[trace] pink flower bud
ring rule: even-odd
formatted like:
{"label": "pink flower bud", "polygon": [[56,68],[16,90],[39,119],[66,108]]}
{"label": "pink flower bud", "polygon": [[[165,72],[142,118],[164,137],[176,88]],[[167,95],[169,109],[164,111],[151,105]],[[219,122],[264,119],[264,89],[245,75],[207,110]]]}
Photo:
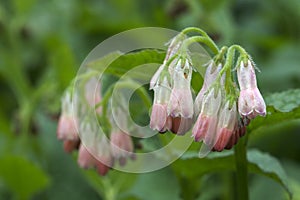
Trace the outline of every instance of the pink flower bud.
{"label": "pink flower bud", "polygon": [[200,114],[198,117],[196,122],[194,126],[192,131],[193,135],[195,141],[198,142],[203,140],[208,131],[209,126],[213,120],[217,120],[216,119],[210,116],[205,116],[207,115]]}
{"label": "pink flower bud", "polygon": [[230,104],[228,100],[225,105],[220,111],[219,115],[219,119],[217,129],[217,142],[214,146],[214,150],[218,151],[222,151],[226,146],[231,137],[234,132],[237,122],[238,124],[237,115],[237,111],[236,104],[232,105],[232,108],[230,108]]}
{"label": "pink flower bud", "polygon": [[169,100],[170,96],[171,90],[170,86],[166,77],[165,77],[162,83],[158,85],[153,88],[154,92],[154,101],[152,109],[151,117],[150,122],[150,126],[152,129],[157,130],[160,132],[165,132],[166,130],[171,128],[171,123],[167,113],[167,104]]}
{"label": "pink flower bud", "polygon": [[219,152],[223,150],[226,146],[229,140],[230,140],[233,133],[233,131],[228,129],[225,127],[218,129],[219,134],[218,132],[219,135],[217,143],[214,145],[213,150],[215,151],[219,151]]}
{"label": "pink flower bud", "polygon": [[177,64],[172,75],[173,81],[173,88],[171,94],[170,100],[168,106],[168,114],[172,116],[173,117],[177,117],[192,118],[193,114],[193,100],[190,85],[192,73],[192,69],[187,59],[184,64],[183,62],[182,64],[182,59],[179,59]]}
{"label": "pink flower bud", "polygon": [[77,149],[80,142],[79,136],[78,135],[77,126],[78,122],[77,121],[77,117],[75,116],[75,112],[73,112],[72,106],[72,102],[71,93],[67,91],[63,97],[62,100],[62,112],[60,117],[59,118],[57,128],[57,138],[64,141],[64,148],[65,152],[70,153],[75,149]]}
{"label": "pink flower bud", "polygon": [[191,129],[193,123],[193,119],[191,118],[175,117],[173,118],[172,119],[172,125],[170,129],[169,130],[174,133],[178,135],[183,135],[188,131]]}
{"label": "pink flower bud", "polygon": [[[95,166],[97,170],[98,174],[102,175],[100,176],[105,176],[109,171],[110,170],[110,166],[114,165],[113,164],[113,160],[111,156],[105,156],[107,157],[103,157],[100,159],[104,162],[101,162],[97,160],[96,161]],[[109,164],[106,164],[107,163]]]}
{"label": "pink flower bud", "polygon": [[115,131],[111,133],[110,140],[111,138],[110,145],[112,154],[114,158],[119,160],[120,164],[120,165],[124,165],[126,162],[126,158],[131,157],[133,154],[134,146],[130,135],[127,134],[122,132],[121,130],[115,130]]}
{"label": "pink flower bud", "polygon": [[258,115],[265,116],[266,114],[266,105],[262,96],[260,92],[257,87],[257,85],[255,71],[254,67],[250,60],[249,59],[246,66],[242,61],[240,66],[238,67],[237,72],[240,89],[241,89],[238,104],[239,112],[241,116],[245,116],[250,119],[254,118]]}
{"label": "pink flower bud", "polygon": [[225,147],[225,149],[230,149],[238,142],[239,138],[240,138],[238,133],[239,131],[240,130],[236,129],[231,136],[228,142]]}
{"label": "pink flower bud", "polygon": [[220,108],[221,102],[221,93],[220,91],[216,91],[217,93],[215,97],[215,89],[211,89],[205,97],[204,97],[201,111],[196,122],[192,131],[193,135],[191,136],[194,137],[195,141],[203,141],[202,147],[201,147],[199,156],[202,157],[206,156],[213,147],[217,141],[217,135],[216,133],[218,121],[218,113]]}
{"label": "pink flower bud", "polygon": [[93,156],[83,144],[81,144],[79,148],[78,159],[77,161],[79,166],[82,168],[86,169],[94,167],[95,163],[96,163],[96,159]]}
{"label": "pink flower bud", "polygon": [[151,118],[150,123],[150,128],[157,130],[160,132],[164,132],[167,130],[171,129],[172,124],[172,120],[171,117],[167,116],[167,105],[165,104],[154,104],[152,108]]}
{"label": "pink flower bud", "polygon": [[79,140],[79,139],[76,127],[76,120],[73,116],[62,113],[62,114],[59,119],[58,123],[57,132],[57,138],[60,140],[72,140],[76,141]]}

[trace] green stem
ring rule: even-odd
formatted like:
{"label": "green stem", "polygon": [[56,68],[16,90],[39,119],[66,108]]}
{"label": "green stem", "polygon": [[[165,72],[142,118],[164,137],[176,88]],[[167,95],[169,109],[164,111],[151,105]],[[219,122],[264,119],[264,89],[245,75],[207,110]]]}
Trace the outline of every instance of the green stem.
{"label": "green stem", "polygon": [[222,69],[219,74],[219,77],[220,79],[223,74],[224,73],[226,72],[227,74],[227,71],[231,71],[231,68],[234,61],[235,55],[235,49],[232,45],[228,50],[226,56],[226,61],[223,68]]}
{"label": "green stem", "polygon": [[228,47],[227,46],[223,46],[220,50],[219,54],[215,56],[217,57],[215,59],[216,63],[222,62],[220,63],[222,63],[224,59],[224,56],[228,49]]}
{"label": "green stem", "polygon": [[232,84],[231,72],[231,68],[233,64],[235,56],[235,48],[234,48],[231,46],[228,50],[226,56],[226,60],[224,66],[221,70],[216,80],[217,83],[220,83],[220,81],[224,73],[226,73],[225,82],[226,95],[227,94],[231,94],[232,88],[233,82]]}
{"label": "green stem", "polygon": [[114,186],[108,178],[106,177],[107,178],[103,179],[103,183],[105,192],[104,191],[105,195],[105,199],[108,200],[115,200],[116,198],[116,194],[117,194],[115,190]]}
{"label": "green stem", "polygon": [[230,48],[234,49],[238,51],[239,51],[240,55],[244,58],[248,58],[248,54],[244,48],[239,45],[232,45]]}
{"label": "green stem", "polygon": [[234,152],[235,150],[235,156],[236,172],[237,196],[239,200],[248,200],[249,197],[248,192],[248,167],[246,143],[247,138],[245,137],[241,139],[235,147]]}
{"label": "green stem", "polygon": [[219,49],[215,43],[214,43],[212,39],[207,36],[208,37],[204,36],[192,36],[185,40],[183,44],[183,48],[184,50],[188,48],[188,46],[196,42],[202,43],[208,46],[215,55],[219,54]]}
{"label": "green stem", "polygon": [[222,76],[222,74],[226,71],[231,70],[231,68],[233,65],[234,60],[235,56],[235,52],[236,50],[239,51],[241,57],[244,58],[248,58],[248,54],[245,50],[245,49],[238,45],[234,45],[230,46],[227,52],[225,65],[224,66],[222,70],[220,72],[220,76]]}
{"label": "green stem", "polygon": [[201,29],[199,28],[193,27],[189,27],[182,30],[183,35],[184,34],[186,34],[190,32],[195,32],[199,33],[204,36],[207,36],[207,33]]}
{"label": "green stem", "polygon": [[[237,96],[236,95],[236,90],[233,86],[232,73],[231,75],[232,69],[232,67],[235,61],[235,51],[238,51],[240,55],[237,61],[238,64],[241,61],[245,61],[250,58],[249,57],[249,56],[245,50],[245,49],[238,45],[233,45],[229,47],[226,56],[226,60],[224,66],[220,72],[218,78],[217,77],[217,82],[219,82],[225,72],[226,74],[225,86],[227,94],[232,94],[233,97]],[[223,47],[220,54],[226,51],[226,47]]]}

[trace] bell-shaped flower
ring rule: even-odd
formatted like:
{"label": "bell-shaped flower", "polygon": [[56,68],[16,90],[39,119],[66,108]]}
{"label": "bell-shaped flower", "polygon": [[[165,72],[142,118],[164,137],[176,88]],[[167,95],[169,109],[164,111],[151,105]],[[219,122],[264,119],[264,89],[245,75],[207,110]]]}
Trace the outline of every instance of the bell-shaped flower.
{"label": "bell-shaped flower", "polygon": [[79,150],[78,157],[77,161],[79,166],[82,168],[86,169],[91,168],[95,166],[96,160],[94,156],[90,152],[83,144],[80,144]]}
{"label": "bell-shaped flower", "polygon": [[77,162],[80,167],[84,169],[96,168],[98,173],[103,176],[106,175],[109,170],[113,164],[113,160],[110,154],[108,153],[107,152],[110,152],[109,148],[107,149],[102,149],[106,151],[108,151],[105,153],[100,153],[101,157],[95,155],[98,154],[92,149],[87,149],[82,143],[79,148]]}
{"label": "bell-shaped flower", "polygon": [[70,153],[71,152],[76,148],[77,148],[80,140],[78,135],[77,128],[77,118],[75,114],[72,109],[72,103],[71,94],[68,92],[66,92],[62,99],[62,112],[60,116],[58,121],[57,132],[57,138],[64,141],[64,147],[65,151]]}
{"label": "bell-shaped flower", "polygon": [[62,113],[59,119],[57,129],[57,138],[60,140],[79,140],[78,135],[76,127],[76,118],[72,117],[74,116],[69,115],[66,113]]}
{"label": "bell-shaped flower", "polygon": [[230,103],[228,100],[225,105],[220,109],[218,125],[217,126],[217,143],[215,144],[213,149],[216,151],[222,151],[226,146],[231,137],[235,130],[236,126],[236,125],[238,122],[237,115],[238,117],[236,101],[230,108]]}
{"label": "bell-shaped flower", "polygon": [[168,114],[173,117],[193,118],[193,100],[191,90],[190,88],[192,72],[192,68],[190,65],[188,60],[178,59],[178,61],[172,75],[173,83],[173,85],[169,103],[168,106]]}
{"label": "bell-shaped flower", "polygon": [[238,102],[238,109],[241,116],[244,116],[250,119],[254,118],[258,115],[265,116],[266,114],[266,105],[262,96],[260,92],[257,87],[256,77],[255,72],[254,66],[250,60],[249,59],[247,63],[241,62],[241,64],[237,69],[237,73],[240,89],[240,94]]}
{"label": "bell-shaped flower", "polygon": [[203,141],[203,143],[200,150],[199,156],[202,157],[206,156],[213,148],[217,141],[217,133],[218,115],[221,104],[222,97],[221,95],[221,91],[218,89],[213,88],[209,90],[209,91],[204,97],[202,106],[201,111],[193,128],[192,133],[192,138],[193,136],[195,141]]}
{"label": "bell-shaped flower", "polygon": [[121,131],[121,130],[117,128],[116,127],[112,133],[111,132],[110,139],[110,145],[112,154],[114,158],[114,159],[119,160],[120,165],[125,165],[126,163],[126,159],[129,157],[133,158],[133,153],[134,147],[133,142],[130,135],[127,134]]}
{"label": "bell-shaped flower", "polygon": [[162,83],[161,83],[157,85],[153,88],[154,92],[154,100],[151,115],[150,124],[150,128],[157,130],[160,132],[164,132],[169,129],[171,128],[171,120],[167,112],[167,105],[169,101],[171,90],[170,85],[167,79],[167,77],[164,77]]}
{"label": "bell-shaped flower", "polygon": [[266,105],[262,96],[258,88],[253,88],[251,89],[241,90],[240,93],[238,105],[239,105],[239,114],[240,112],[241,116],[245,116],[249,118],[249,119],[253,119],[258,115],[265,116],[266,114]]}

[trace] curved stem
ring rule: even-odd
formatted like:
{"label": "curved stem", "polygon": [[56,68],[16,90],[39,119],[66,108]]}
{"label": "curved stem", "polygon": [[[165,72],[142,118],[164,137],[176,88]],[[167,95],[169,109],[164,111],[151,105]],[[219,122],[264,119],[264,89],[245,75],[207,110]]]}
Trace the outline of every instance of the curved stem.
{"label": "curved stem", "polygon": [[245,62],[247,62],[247,61],[249,58],[249,56],[245,49],[239,45],[233,45],[229,48],[231,48],[238,51],[240,55],[241,60]]}
{"label": "curved stem", "polygon": [[240,51],[238,52],[242,55],[241,56],[245,57],[243,56],[248,57],[248,54],[244,48],[239,45],[233,45],[229,48],[232,48],[238,51]]}
{"label": "curved stem", "polygon": [[234,45],[230,46],[227,52],[225,65],[224,66],[222,70],[220,71],[220,75],[221,75],[226,71],[227,71],[229,67],[230,69],[232,65],[235,57],[235,52],[236,50],[239,51],[240,54],[242,58],[248,58],[248,54],[245,49],[238,45]]}
{"label": "curved stem", "polygon": [[189,27],[182,30],[183,35],[184,34],[187,34],[189,32],[197,32],[204,36],[207,36],[207,33],[201,29],[196,27]]}
{"label": "curved stem", "polygon": [[249,196],[248,191],[248,167],[246,143],[247,138],[245,137],[241,139],[235,147],[234,152],[235,150],[235,157],[236,173],[236,177],[237,193],[238,199],[247,200],[248,200]]}
{"label": "curved stem", "polygon": [[191,45],[193,43],[197,42],[202,43],[206,45],[210,48],[213,53],[217,55],[219,52],[219,50],[217,46],[212,40],[212,39],[208,37],[198,36],[193,36],[189,38],[184,41],[183,46],[184,48],[182,49],[187,49],[189,45]]}
{"label": "curved stem", "polygon": [[235,52],[236,48],[235,50],[234,46],[231,46],[228,50],[226,56],[226,61],[224,65],[224,66],[220,72],[220,78],[223,74],[224,73],[228,71],[230,71],[232,65],[235,57]]}

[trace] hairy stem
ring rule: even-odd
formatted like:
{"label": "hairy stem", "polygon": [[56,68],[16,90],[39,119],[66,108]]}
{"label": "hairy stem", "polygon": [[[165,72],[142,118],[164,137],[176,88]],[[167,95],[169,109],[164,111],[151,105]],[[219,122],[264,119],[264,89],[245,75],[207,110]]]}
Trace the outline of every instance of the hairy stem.
{"label": "hairy stem", "polygon": [[184,44],[184,48],[186,48],[190,45],[197,42],[202,43],[208,46],[215,55],[219,54],[219,48],[217,46],[210,37],[206,36],[192,36],[185,40],[183,46]]}
{"label": "hairy stem", "polygon": [[207,36],[207,33],[203,30],[199,28],[195,27],[189,27],[182,30],[183,35],[184,34],[186,34],[190,32],[195,32],[199,33],[203,36]]}

